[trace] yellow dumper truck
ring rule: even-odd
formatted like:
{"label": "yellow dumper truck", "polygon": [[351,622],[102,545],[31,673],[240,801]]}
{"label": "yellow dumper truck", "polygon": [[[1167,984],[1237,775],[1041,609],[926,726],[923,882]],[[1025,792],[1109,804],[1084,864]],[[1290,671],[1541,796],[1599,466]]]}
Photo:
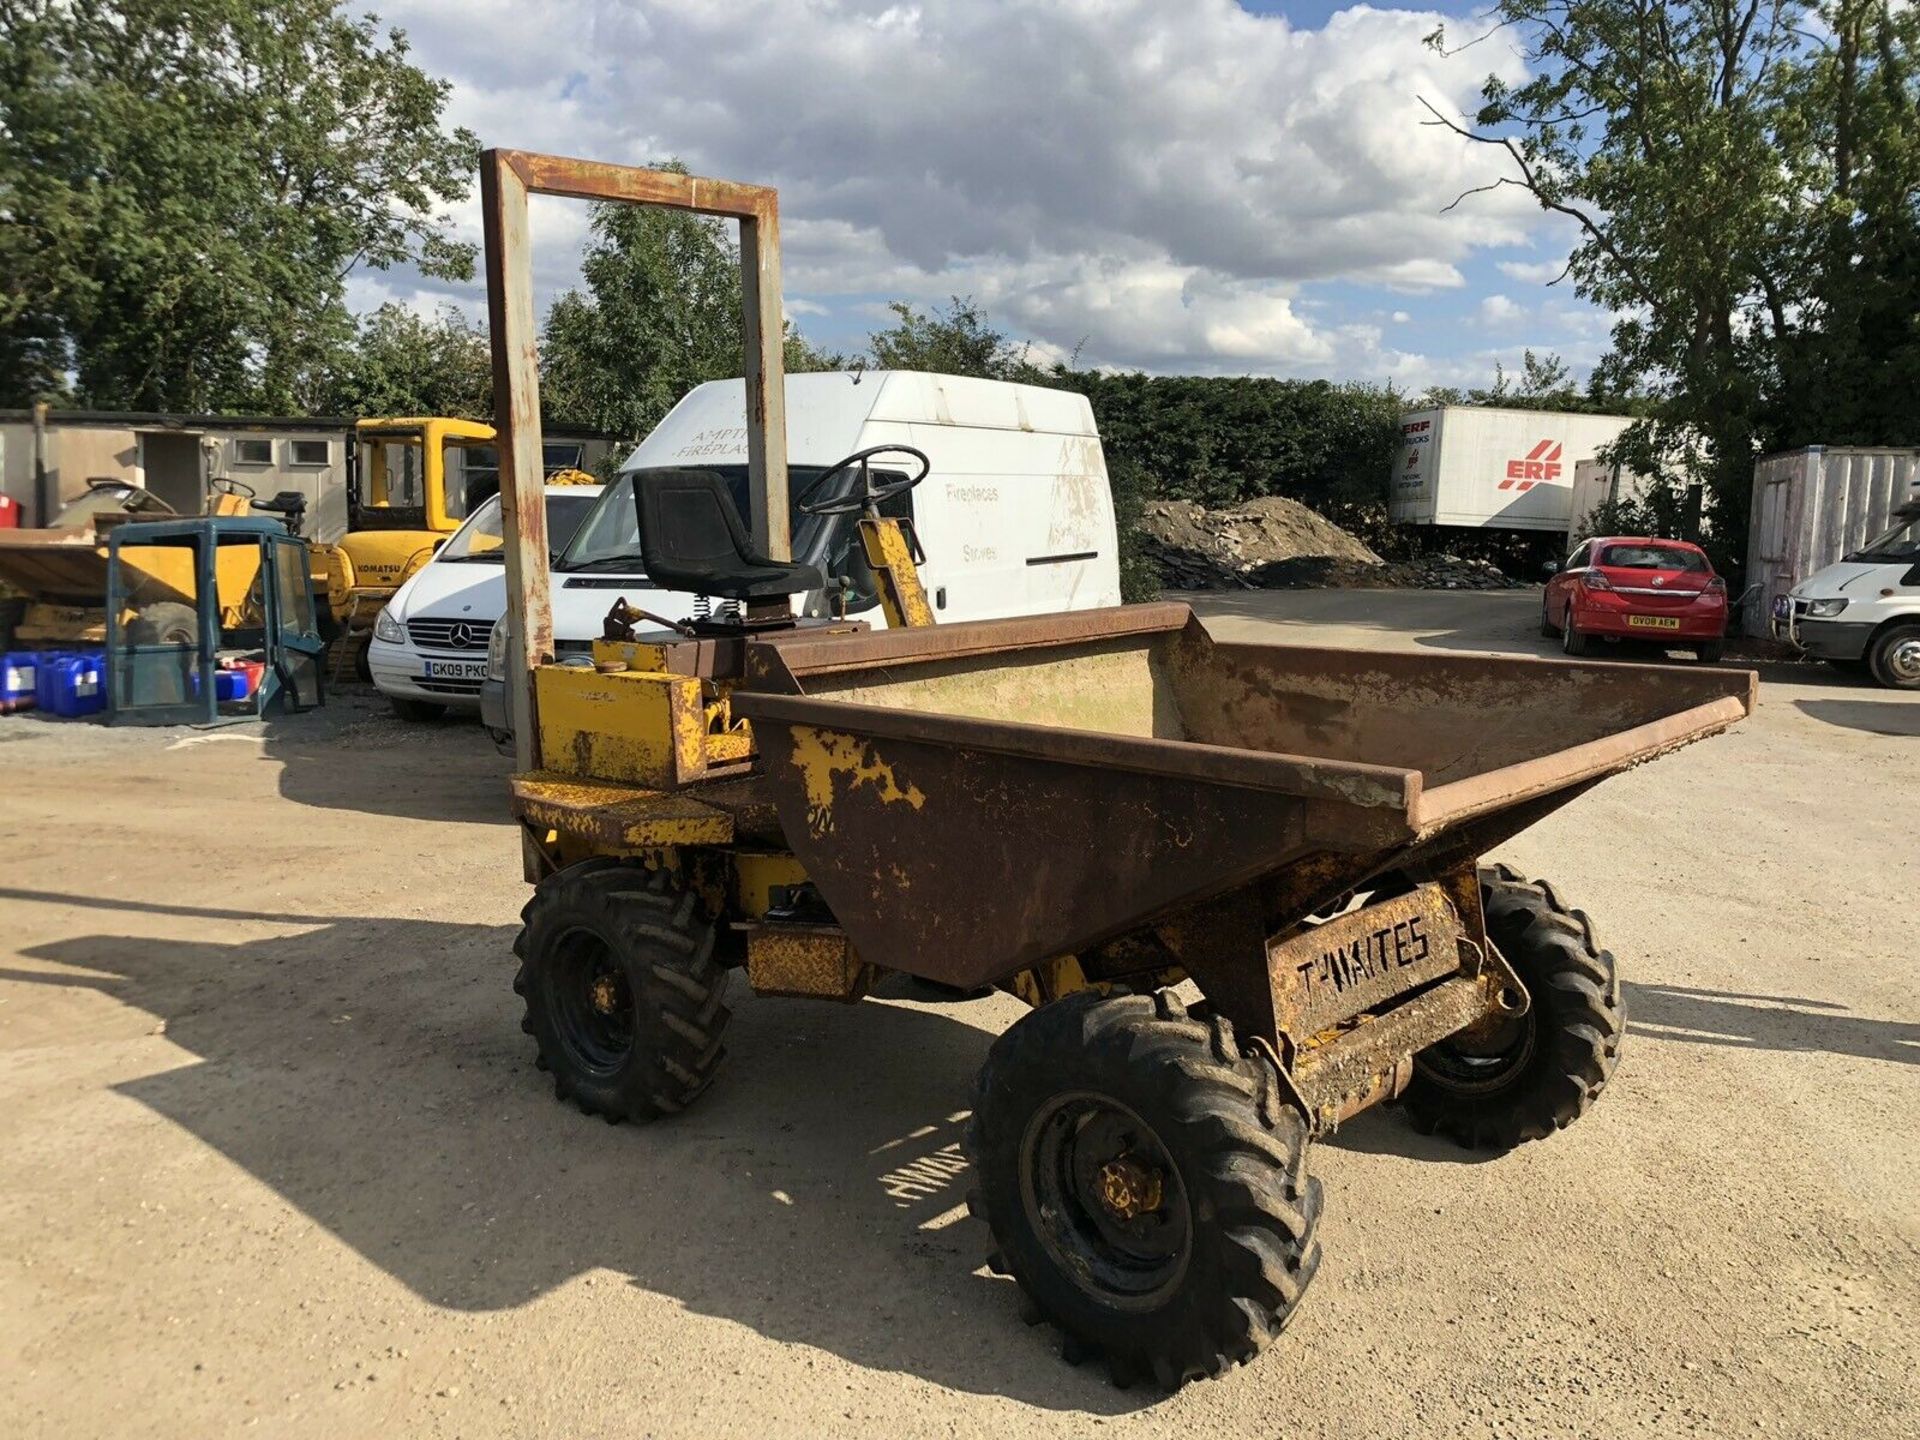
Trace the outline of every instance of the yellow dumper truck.
{"label": "yellow dumper truck", "polygon": [[[611,1121],[654,1121],[692,1105],[719,1072],[734,975],[759,994],[855,1003],[893,972],[965,993],[995,986],[1033,1007],[991,1045],[971,1093],[969,1208],[992,1234],[989,1264],[1064,1334],[1068,1359],[1103,1358],[1114,1380],[1174,1386],[1250,1359],[1278,1337],[1319,1269],[1323,1188],[1307,1167],[1312,1141],[1368,1107],[1397,1101],[1415,1125],[1491,1151],[1550,1136],[1584,1115],[1614,1074],[1626,1023],[1616,960],[1558,890],[1480,858],[1609,775],[1736,724],[1754,704],[1751,673],[1425,652],[1379,653],[1217,641],[1178,603],[935,626],[914,566],[915,545],[865,456],[851,456],[794,499],[800,514],[854,513],[892,628],[840,618],[822,572],[788,557],[774,192],[749,186],[496,150],[481,162],[501,425],[517,767],[510,789],[532,891],[515,948],[524,1026],[560,1097]],[[654,471],[633,492],[646,572],[658,589],[734,600],[726,619],[645,614],[646,594],[615,596],[590,662],[553,663],[549,629],[524,205],[529,192],[658,203],[742,220],[752,513],[742,517],[712,471]],[[796,618],[792,596],[825,597],[821,618]]]}

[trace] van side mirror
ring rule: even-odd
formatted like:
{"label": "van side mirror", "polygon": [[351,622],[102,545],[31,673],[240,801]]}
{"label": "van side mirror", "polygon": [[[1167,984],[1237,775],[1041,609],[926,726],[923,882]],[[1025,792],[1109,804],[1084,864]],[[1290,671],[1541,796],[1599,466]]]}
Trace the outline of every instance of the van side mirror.
{"label": "van side mirror", "polygon": [[1542,565],[1541,570],[1544,577],[1550,579],[1559,573],[1561,568],[1560,563],[1555,560],[1548,560]]}

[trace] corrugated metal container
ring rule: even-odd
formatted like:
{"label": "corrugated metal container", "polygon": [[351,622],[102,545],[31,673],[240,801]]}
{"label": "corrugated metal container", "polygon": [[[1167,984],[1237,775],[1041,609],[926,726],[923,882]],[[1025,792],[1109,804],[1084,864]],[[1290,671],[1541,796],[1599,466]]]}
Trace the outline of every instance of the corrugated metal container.
{"label": "corrugated metal container", "polygon": [[1747,635],[1765,637],[1774,598],[1787,593],[1802,580],[1860,548],[1891,525],[1891,511],[1906,501],[1920,498],[1920,448],[1814,447],[1764,456],[1756,463],[1750,524],[1746,581],[1751,586],[1742,619]]}
{"label": "corrugated metal container", "polygon": [[1389,516],[1394,523],[1565,533],[1569,526],[1575,467],[1617,438],[1633,421],[1628,417],[1482,407],[1450,406],[1409,413],[1403,417],[1403,448],[1389,492]]}

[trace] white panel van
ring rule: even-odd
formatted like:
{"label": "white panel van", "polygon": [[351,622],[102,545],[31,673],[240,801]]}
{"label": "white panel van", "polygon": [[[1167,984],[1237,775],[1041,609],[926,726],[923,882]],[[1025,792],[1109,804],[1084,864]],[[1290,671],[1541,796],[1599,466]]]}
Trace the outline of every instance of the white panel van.
{"label": "white panel van", "polygon": [[[874,446],[902,443],[925,453],[932,467],[925,481],[886,507],[910,519],[926,554],[919,574],[939,621],[977,620],[1117,605],[1120,601],[1117,535],[1109,480],[1090,405],[1080,393],[1008,382],[917,372],[849,371],[791,375],[785,381],[790,500],[796,502],[841,459]],[[615,599],[676,620],[719,610],[720,602],[656,589],[644,572],[632,485],[649,470],[706,468],[725,478],[749,527],[744,382],[738,379],[705,383],[688,393],[633,452],[550,570],[555,651],[562,655],[590,650]],[[827,527],[796,512],[791,516],[796,558],[814,561],[848,588],[848,613],[881,628],[885,623],[848,516]],[[497,631],[482,711],[490,728],[504,728],[504,631]],[[877,457],[876,479],[907,476],[917,468],[905,457]],[[826,595],[797,596],[805,613],[827,614]]]}

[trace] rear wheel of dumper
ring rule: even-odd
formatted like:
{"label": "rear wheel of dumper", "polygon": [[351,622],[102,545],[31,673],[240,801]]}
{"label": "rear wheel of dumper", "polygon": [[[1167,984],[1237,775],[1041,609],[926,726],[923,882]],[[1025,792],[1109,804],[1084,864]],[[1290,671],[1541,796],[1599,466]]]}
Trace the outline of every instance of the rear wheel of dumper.
{"label": "rear wheel of dumper", "polygon": [[544,879],[522,912],[523,928],[514,948],[521,964],[513,986],[526,1002],[522,1029],[536,1038],[541,1064],[553,1074],[556,1095],[612,1122],[652,1120],[681,1110],[706,1088],[725,1053],[720,1038],[730,1014],[723,1002],[728,972],[714,960],[714,926],[701,913],[695,896],[676,885],[668,873],[600,857],[577,864]]}
{"label": "rear wheel of dumper", "polygon": [[1481,870],[1481,890],[1489,938],[1525,984],[1532,1002],[1526,1015],[1513,1019],[1493,1018],[1419,1054],[1401,1104],[1422,1133],[1443,1133],[1468,1148],[1504,1150],[1526,1140],[1546,1137],[1583,1115],[1614,1072],[1624,1028],[1624,1011],[1613,955],[1598,946],[1585,913],[1567,908],[1547,883],[1527,881],[1502,865]]}
{"label": "rear wheel of dumper", "polygon": [[1035,1310],[1063,1330],[1069,1360],[1103,1356],[1117,1385],[1140,1377],[1170,1389],[1195,1376],[1212,1376],[1251,1358],[1279,1334],[1317,1270],[1321,1187],[1305,1174],[1306,1129],[1265,1060],[1241,1053],[1225,1019],[1193,1019],[1171,994],[1105,997],[1084,991],[1031,1012],[995,1043],[980,1075],[966,1143],[979,1180],[968,1207],[989,1225],[998,1250],[990,1265],[1018,1280]]}

